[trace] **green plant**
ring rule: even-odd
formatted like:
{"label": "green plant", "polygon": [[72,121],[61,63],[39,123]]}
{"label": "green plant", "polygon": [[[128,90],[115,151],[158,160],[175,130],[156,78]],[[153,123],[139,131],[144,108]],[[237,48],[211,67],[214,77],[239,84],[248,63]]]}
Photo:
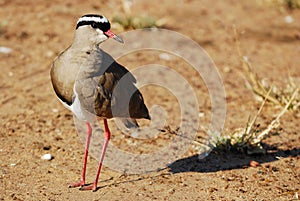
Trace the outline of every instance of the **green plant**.
{"label": "green plant", "polygon": [[157,19],[153,17],[147,16],[141,17],[127,16],[122,16],[118,15],[118,16],[113,17],[112,22],[114,26],[116,26],[120,27],[125,30],[132,29],[152,28],[155,27],[161,27],[165,24],[166,20],[164,19]]}

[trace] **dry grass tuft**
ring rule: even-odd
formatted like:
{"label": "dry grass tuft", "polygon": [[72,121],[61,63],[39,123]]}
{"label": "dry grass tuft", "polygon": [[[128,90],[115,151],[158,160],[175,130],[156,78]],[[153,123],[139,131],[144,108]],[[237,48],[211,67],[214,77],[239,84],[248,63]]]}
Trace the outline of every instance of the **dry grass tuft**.
{"label": "dry grass tuft", "polygon": [[298,83],[291,77],[288,78],[288,84],[283,88],[278,87],[269,85],[255,73],[254,74],[253,68],[247,57],[242,55],[240,48],[239,40],[237,32],[234,26],[234,31],[237,48],[238,54],[240,58],[246,79],[246,85],[248,89],[261,98],[273,103],[278,106],[285,107],[289,102],[288,109],[293,111],[298,114],[300,113],[300,93],[298,93],[300,88]]}
{"label": "dry grass tuft", "polygon": [[262,141],[267,138],[271,136],[275,132],[271,132],[278,128],[280,124],[280,119],[285,113],[288,109],[298,93],[299,90],[294,91],[289,101],[285,106],[267,126],[267,127],[261,130],[257,124],[257,120],[260,115],[269,95],[272,90],[269,90],[256,115],[252,118],[249,117],[248,121],[244,128],[239,128],[235,130],[230,134],[222,137],[216,140],[214,146],[217,150],[221,150],[236,151],[246,153],[250,155],[253,154],[262,154],[266,152],[262,145]]}
{"label": "dry grass tuft", "polygon": [[124,15],[117,15],[119,16],[114,16],[112,20],[112,23],[115,29],[119,29],[119,31],[121,31],[133,29],[154,28],[158,28],[163,26],[165,24],[166,20],[164,19],[157,19],[153,17],[147,16],[139,17]]}
{"label": "dry grass tuft", "polygon": [[112,26],[116,29],[120,31],[123,31],[133,29],[154,28],[158,28],[163,26],[167,21],[167,19],[165,18],[158,19],[152,16],[146,16],[148,15],[140,16],[133,16],[131,10],[131,6],[132,6],[134,2],[130,0],[123,0],[122,2],[124,14],[114,16],[112,20]]}
{"label": "dry grass tuft", "polygon": [[[247,85],[250,90],[257,95],[264,99],[256,115],[252,118],[249,117],[248,121],[244,128],[239,128],[235,130],[230,134],[225,136],[220,137],[219,139],[215,139],[214,144],[213,144],[216,150],[231,151],[233,150],[249,154],[261,154],[266,152],[262,145],[262,141],[272,135],[274,130],[278,128],[280,124],[280,118],[289,110],[290,110],[298,114],[300,113],[300,100],[299,85],[291,78],[289,78],[289,84],[285,88],[281,89],[276,87],[268,86],[260,79],[258,75],[253,72],[251,64],[246,57],[242,56],[240,49],[239,40],[237,32],[234,26],[234,31],[237,47],[238,53],[241,59],[241,61],[247,80]],[[282,109],[270,123],[265,128],[261,130],[257,125],[257,120],[262,112],[264,106],[267,101],[283,107]]]}
{"label": "dry grass tuft", "polygon": [[[253,72],[252,67],[250,63],[247,59],[243,58],[243,66],[247,80],[246,84],[249,90],[250,90],[256,95],[267,100],[268,101],[280,106],[283,107],[288,103],[290,102],[289,106],[287,109],[295,112],[296,113],[300,113],[300,93],[296,93],[299,91],[299,83],[295,83],[297,82],[291,77],[288,78],[289,80],[288,84],[283,88],[281,88],[274,86],[268,86],[268,84],[261,79],[260,79],[258,75]],[[291,103],[290,100],[292,99],[293,96],[293,99]]]}

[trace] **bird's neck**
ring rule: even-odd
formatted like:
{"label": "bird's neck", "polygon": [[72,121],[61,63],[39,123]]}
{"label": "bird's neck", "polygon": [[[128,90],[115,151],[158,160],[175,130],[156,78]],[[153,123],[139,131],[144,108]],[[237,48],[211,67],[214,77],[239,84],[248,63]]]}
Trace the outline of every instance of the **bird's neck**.
{"label": "bird's neck", "polygon": [[74,48],[79,49],[83,51],[95,50],[98,49],[99,45],[107,39],[108,38],[104,36],[102,40],[101,37],[98,36],[93,34],[85,35],[79,31],[78,30],[75,34],[72,46],[70,47]]}
{"label": "bird's neck", "polygon": [[78,40],[75,38],[71,46],[71,48],[74,50],[75,49],[79,51],[86,52],[93,50],[96,50],[99,45],[99,44],[92,42],[94,41],[86,40]]}

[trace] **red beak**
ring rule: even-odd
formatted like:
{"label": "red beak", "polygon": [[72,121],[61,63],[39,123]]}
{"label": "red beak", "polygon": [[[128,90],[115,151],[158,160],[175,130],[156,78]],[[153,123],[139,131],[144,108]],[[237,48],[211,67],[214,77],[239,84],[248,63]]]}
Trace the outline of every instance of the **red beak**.
{"label": "red beak", "polygon": [[107,31],[103,33],[110,38],[111,38],[121,43],[125,43],[124,42],[122,39],[122,38],[115,34],[110,30]]}

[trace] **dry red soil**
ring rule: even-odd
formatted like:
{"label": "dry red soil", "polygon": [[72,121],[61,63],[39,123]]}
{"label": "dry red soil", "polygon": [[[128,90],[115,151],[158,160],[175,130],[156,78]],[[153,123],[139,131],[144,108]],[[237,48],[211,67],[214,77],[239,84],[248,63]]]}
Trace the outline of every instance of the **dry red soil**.
{"label": "dry red soil", "polygon": [[[300,151],[299,116],[290,110],[282,117],[279,133],[263,141],[269,149],[266,155],[251,156],[239,153],[223,152],[214,152],[200,161],[192,148],[172,164],[163,170],[140,174],[126,174],[104,166],[99,183],[99,189],[95,192],[86,191],[82,192],[75,188],[69,189],[68,184],[80,179],[84,146],[77,134],[71,112],[65,109],[56,98],[51,86],[49,72],[52,62],[57,55],[71,44],[77,19],[83,14],[92,13],[102,14],[111,19],[123,10],[121,1],[99,1],[17,0],[0,0],[0,46],[8,47],[14,50],[8,54],[0,53],[0,88],[1,92],[0,101],[0,200],[261,200],[299,200],[300,188]],[[167,19],[164,27],[182,34],[192,39],[205,49],[215,63],[225,87],[227,108],[225,125],[222,134],[228,134],[237,128],[244,127],[249,115],[253,115],[261,104],[247,88],[245,84],[245,78],[236,48],[233,24],[237,28],[240,38],[240,47],[244,55],[248,57],[254,67],[255,72],[269,83],[282,87],[286,85],[289,75],[300,80],[300,9],[289,10],[245,0],[208,1],[202,0],[155,0],[153,1],[134,1],[131,12],[136,17],[145,15]],[[192,78],[196,73],[184,64],[177,66],[180,62],[170,59],[170,65],[192,83],[199,102],[199,111],[205,116],[201,118],[198,135],[206,134],[202,128],[208,128],[211,111],[209,97],[203,82],[198,83]],[[113,131],[111,143],[125,150],[137,153],[150,152],[161,147],[172,138],[166,134],[139,144],[128,136]],[[143,90],[146,105],[156,104],[165,107],[168,114],[168,126],[173,129],[178,128],[178,105],[174,97],[165,90],[157,91]],[[156,53],[133,53],[119,61],[130,69],[141,65],[154,63],[159,60]],[[258,122],[262,128],[282,109],[267,103]],[[97,165],[97,159],[89,157],[87,172],[87,181],[92,183]],[[41,156],[49,152],[54,158],[49,161],[41,160]],[[250,167],[250,161],[257,161],[260,166]],[[294,18],[291,23],[286,23],[286,15]],[[169,65],[165,60],[160,62]]]}

